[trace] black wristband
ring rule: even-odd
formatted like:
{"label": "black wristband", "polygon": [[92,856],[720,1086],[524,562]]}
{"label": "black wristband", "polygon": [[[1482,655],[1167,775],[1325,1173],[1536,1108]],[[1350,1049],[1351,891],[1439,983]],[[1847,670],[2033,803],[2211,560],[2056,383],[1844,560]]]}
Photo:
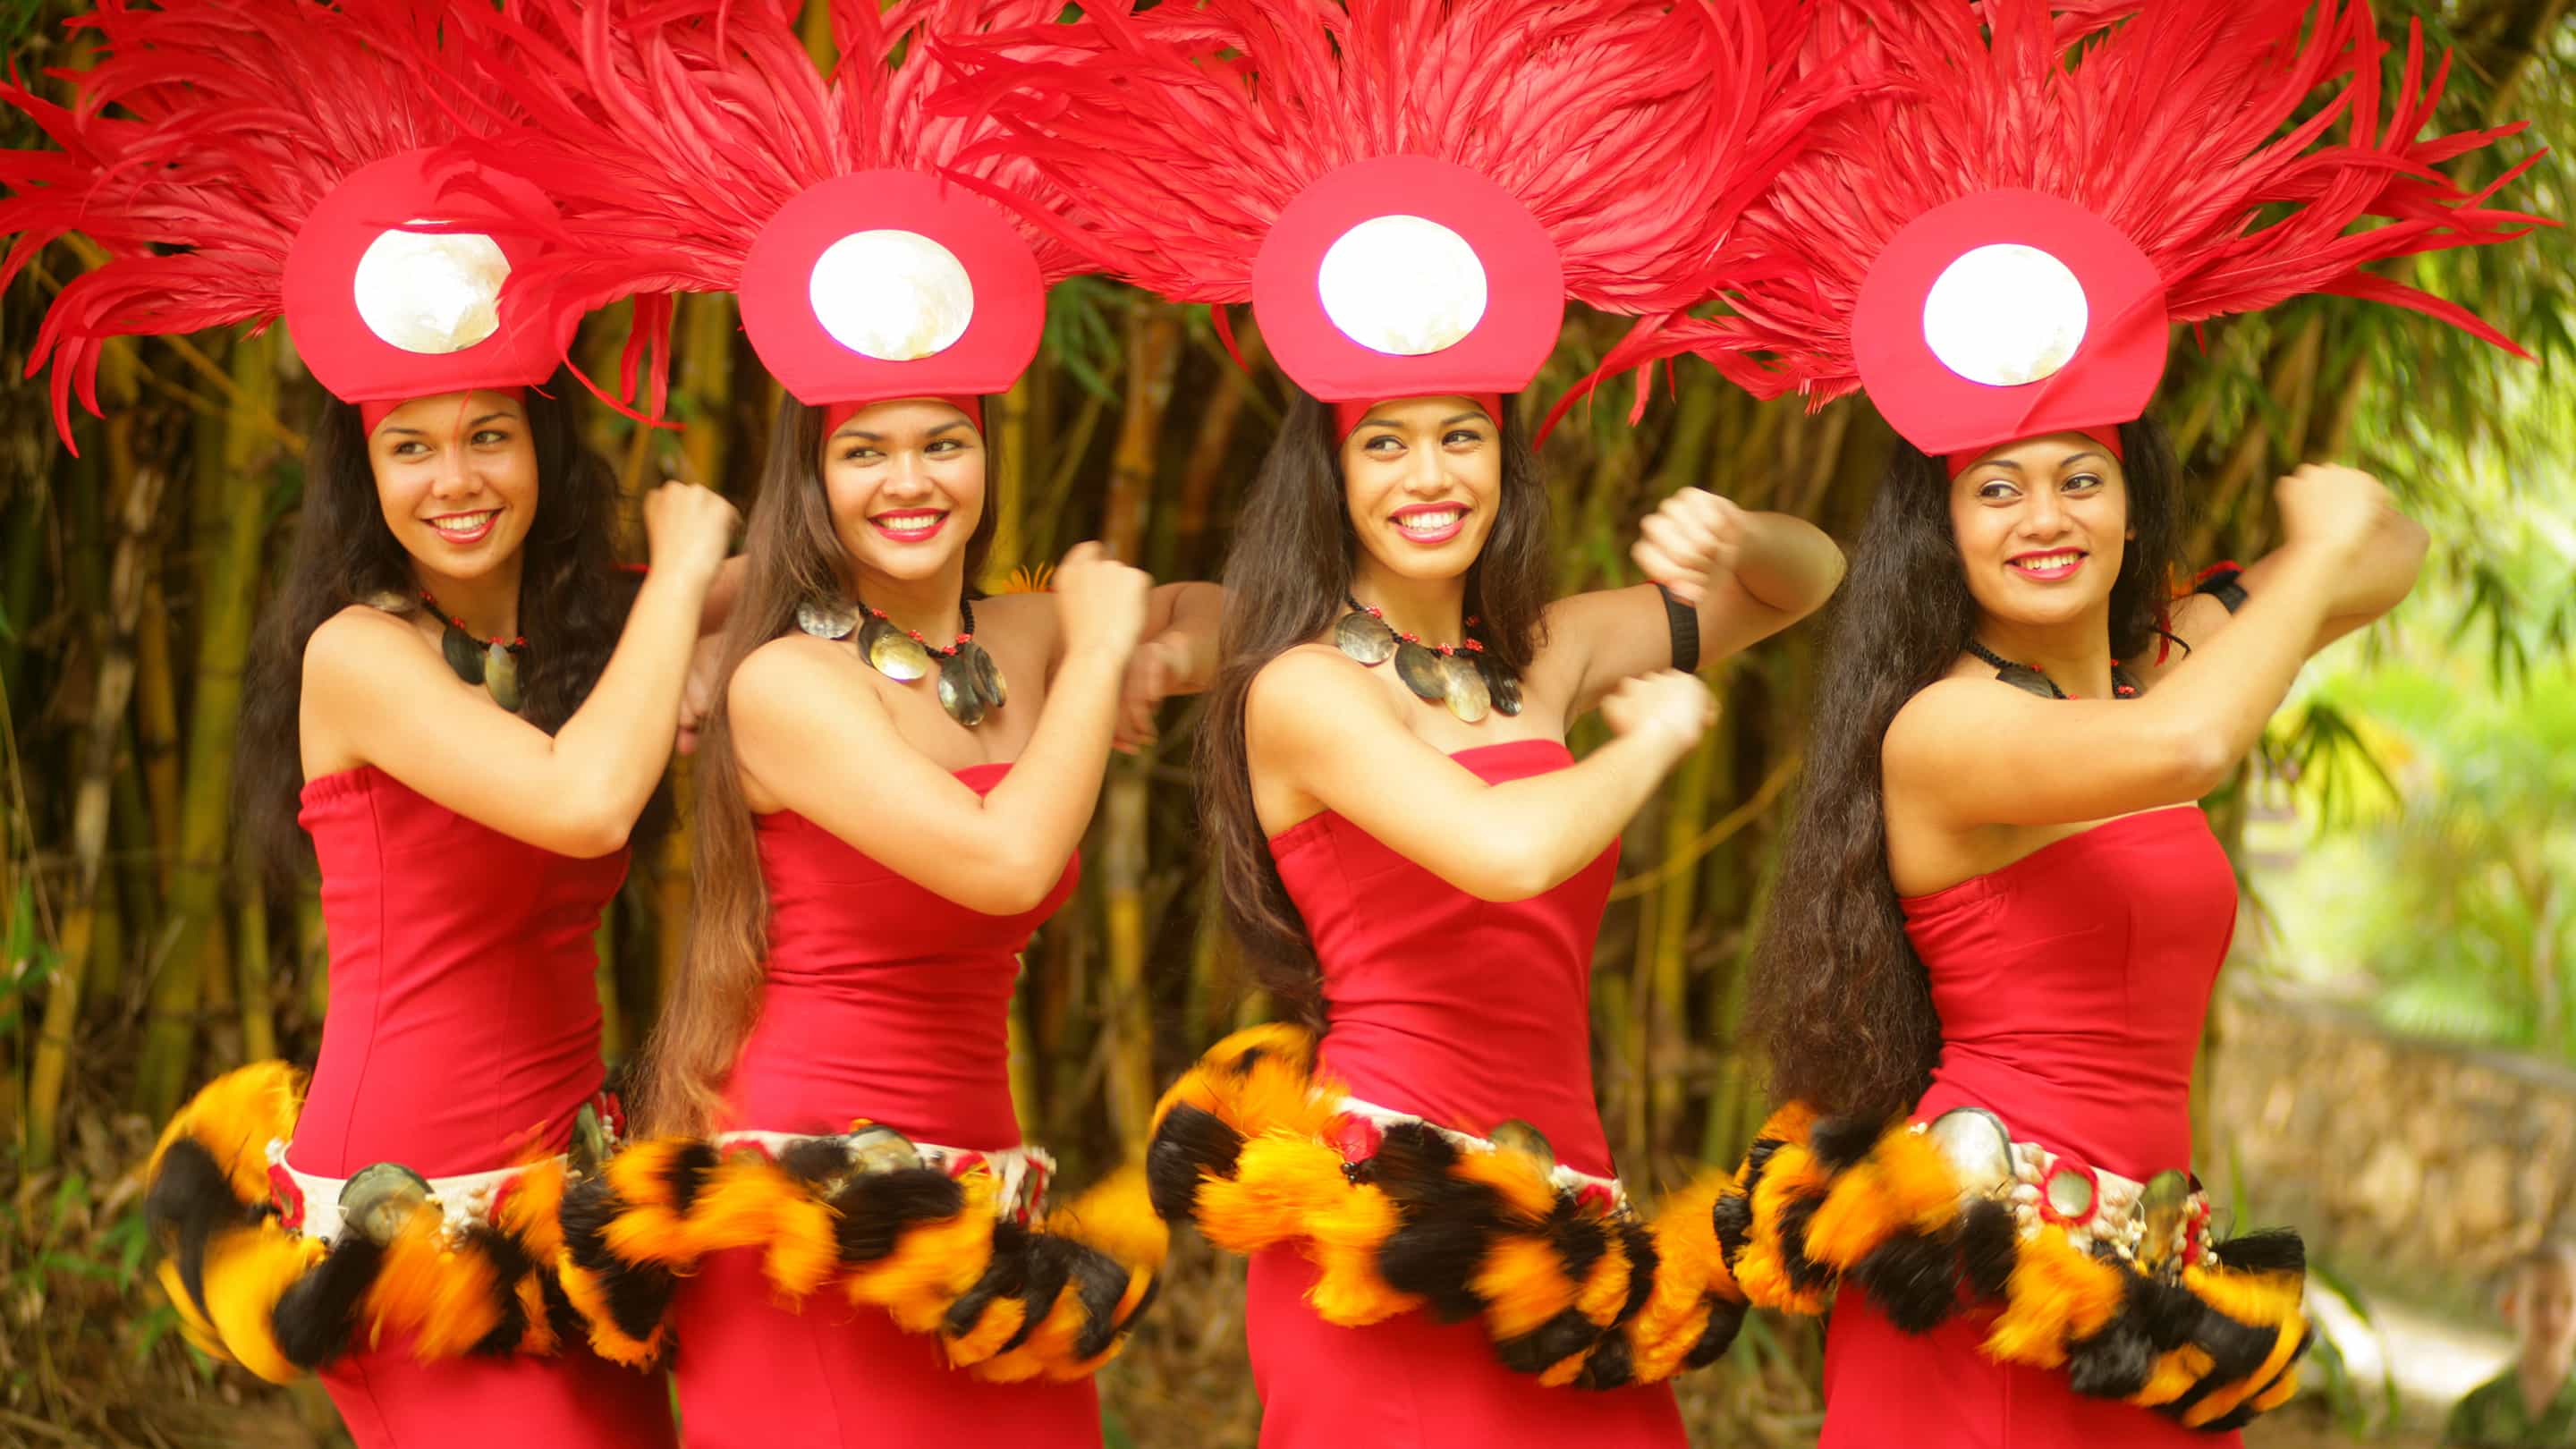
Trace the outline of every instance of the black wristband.
{"label": "black wristband", "polygon": [[2242,570],[2222,567],[2209,573],[2195,585],[2193,592],[2208,595],[2218,600],[2231,615],[2239,611],[2248,597],[2240,581]]}
{"label": "black wristband", "polygon": [[1683,604],[1674,597],[1669,589],[1658,583],[1657,588],[1665,606],[1672,647],[1672,668],[1685,673],[1695,673],[1700,663],[1700,641],[1696,609]]}

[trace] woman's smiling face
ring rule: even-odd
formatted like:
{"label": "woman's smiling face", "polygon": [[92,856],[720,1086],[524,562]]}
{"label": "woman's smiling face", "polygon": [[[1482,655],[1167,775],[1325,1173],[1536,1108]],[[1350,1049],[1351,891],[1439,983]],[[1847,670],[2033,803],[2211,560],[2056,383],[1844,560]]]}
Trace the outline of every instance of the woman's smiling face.
{"label": "woman's smiling face", "polygon": [[1339,455],[1349,521],[1362,551],[1388,571],[1411,578],[1450,578],[1464,575],[1480,555],[1495,524],[1502,483],[1502,438],[1498,423],[1463,395],[1390,400],[1374,404],[1341,444]]}

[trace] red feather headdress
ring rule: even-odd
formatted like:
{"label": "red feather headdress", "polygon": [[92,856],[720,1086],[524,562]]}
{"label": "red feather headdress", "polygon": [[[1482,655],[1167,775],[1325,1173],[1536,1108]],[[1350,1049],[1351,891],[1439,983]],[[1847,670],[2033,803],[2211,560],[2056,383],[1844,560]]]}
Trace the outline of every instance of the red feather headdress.
{"label": "red feather headdress", "polygon": [[1504,392],[1524,387],[1553,347],[1567,296],[1616,313],[1668,312],[1704,296],[1707,272],[1729,254],[1734,217],[1796,148],[1806,125],[1849,93],[1831,76],[1798,77],[1789,61],[1806,29],[1806,0],[1211,0],[1132,13],[1126,5],[1091,6],[1061,62],[987,65],[970,53],[959,64],[980,74],[946,102],[1000,116],[1009,134],[997,147],[1030,159],[1076,198],[1083,235],[1115,253],[1120,274],[1175,301],[1253,304],[1272,352],[1301,385],[1325,400],[1363,402],[1404,395]]}
{"label": "red feather headdress", "polygon": [[111,262],[68,283],[41,324],[29,372],[51,363],[55,420],[68,440],[70,393],[96,413],[95,378],[101,348],[111,336],[179,333],[286,316],[307,366],[332,393],[363,404],[479,387],[526,387],[549,376],[562,343],[496,300],[501,272],[530,260],[522,248],[485,238],[442,237],[410,227],[432,203],[429,153],[474,135],[456,110],[459,102],[514,120],[503,101],[437,38],[434,10],[394,0],[202,0],[164,11],[109,1],[72,24],[97,31],[102,55],[88,70],[59,73],[79,87],[73,107],[56,107],[13,82],[0,96],[29,115],[61,149],[0,152],[0,231],[19,234],[0,270],[2,286],[52,240],[77,231],[107,250]]}
{"label": "red feather headdress", "polygon": [[669,293],[736,291],[754,348],[793,396],[818,405],[914,396],[972,396],[1005,390],[1034,356],[1043,322],[1044,286],[1087,267],[1076,246],[942,177],[951,167],[1042,212],[1063,203],[1024,163],[965,156],[981,132],[975,121],[934,113],[924,98],[945,79],[934,37],[1041,24],[1061,11],[1059,0],[904,0],[881,11],[875,0],[835,0],[830,14],[840,61],[826,76],[795,29],[793,0],[685,0],[651,5],[594,0],[518,0],[488,24],[508,41],[508,63],[495,71],[529,115],[497,162],[561,204],[561,246],[523,278],[574,311],[637,295],[640,328],[657,336],[667,328]]}
{"label": "red feather headdress", "polygon": [[2488,204],[2535,156],[2468,194],[2432,168],[2522,129],[2521,123],[2419,140],[2445,84],[2448,56],[2427,76],[2419,26],[2393,91],[2382,86],[2383,45],[2365,0],[2169,0],[2053,18],[2044,0],[1987,0],[1975,9],[1941,0],[1873,0],[1836,6],[1825,23],[1865,38],[1888,89],[1821,122],[1810,148],[1742,218],[1741,241],[1768,264],[1717,288],[1735,314],[1631,338],[1605,371],[1694,349],[1759,397],[1801,390],[1815,405],[1863,387],[1900,435],[1959,466],[1999,443],[2062,430],[2111,430],[2141,415],[2163,371],[2170,328],[2322,291],[2412,308],[2522,355],[2469,309],[2361,269],[2364,263],[2517,237],[2539,220]]}

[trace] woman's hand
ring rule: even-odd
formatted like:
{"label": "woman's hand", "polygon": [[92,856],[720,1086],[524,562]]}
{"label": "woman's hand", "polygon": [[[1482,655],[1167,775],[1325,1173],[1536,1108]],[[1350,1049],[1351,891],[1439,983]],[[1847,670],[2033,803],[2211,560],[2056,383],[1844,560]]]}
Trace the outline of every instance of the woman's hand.
{"label": "woman's hand", "polygon": [[720,676],[722,635],[704,634],[699,637],[693,650],[683,685],[678,719],[677,748],[681,755],[693,754],[697,748],[700,725],[718,697],[722,682]]}
{"label": "woman's hand", "polygon": [[1184,691],[1187,645],[1166,634],[1140,644],[1128,662],[1122,690],[1118,727],[1112,747],[1130,755],[1153,744],[1158,736],[1154,717],[1161,700]]}
{"label": "woman's hand", "polygon": [[1601,711],[1605,721],[1617,736],[1661,743],[1675,759],[1691,750],[1714,722],[1718,710],[1714,696],[1697,676],[1669,669],[1628,677],[1602,700]]}
{"label": "woman's hand", "polygon": [[1114,561],[1098,542],[1084,542],[1071,549],[1053,574],[1052,585],[1066,656],[1083,653],[1106,653],[1123,664],[1136,649],[1146,621],[1151,579],[1143,571]]}
{"label": "woman's hand", "polygon": [[1745,514],[1732,501],[1705,490],[1688,487],[1673,494],[1643,521],[1631,556],[1648,579],[1664,585],[1681,604],[1697,608],[1713,582],[1735,572],[1745,533]]}
{"label": "woman's hand", "polygon": [[644,500],[643,513],[652,567],[676,572],[696,582],[711,582],[729,554],[740,516],[732,504],[716,493],[698,484],[673,482],[657,486]]}

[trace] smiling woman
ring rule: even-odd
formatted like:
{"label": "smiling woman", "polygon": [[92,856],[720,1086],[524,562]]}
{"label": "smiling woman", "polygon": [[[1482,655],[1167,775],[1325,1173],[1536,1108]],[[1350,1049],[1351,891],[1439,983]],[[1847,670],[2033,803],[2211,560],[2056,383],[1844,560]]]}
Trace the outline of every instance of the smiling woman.
{"label": "smiling woman", "polygon": [[[2180,0],[2067,27],[2039,0],[1995,0],[1975,13],[1933,5],[1881,15],[1871,40],[1902,84],[1830,120],[1746,226],[1775,259],[1701,348],[1761,392],[1866,390],[1900,438],[1859,540],[1820,673],[1802,792],[1758,953],[1750,1002],[1783,1104],[1713,1211],[1737,1290],[1751,1303],[1810,1314],[1829,1309],[1824,1445],[2180,1446],[2222,1436],[2289,1398],[2306,1338],[2297,1234],[2223,1231],[2192,1173],[2191,1079],[2205,1012],[2237,921],[2234,872],[2196,803],[2231,777],[2311,654],[2395,606],[2412,587],[2428,541],[2372,477],[2311,463],[2275,483],[2282,545],[2248,569],[2220,564],[2191,584],[2179,558],[2183,485],[2149,409],[2175,324],[2255,308],[2309,290],[2408,304],[2502,342],[2466,311],[2357,270],[2362,259],[2506,239],[2523,222],[2430,168],[2501,133],[2425,138],[2414,80],[2386,92],[2366,9],[2334,0],[2269,8]],[[2279,117],[2312,86],[2333,92],[2317,122],[2283,133]],[[2193,146],[2130,152],[2132,136],[2189,131]],[[1988,157],[1972,176],[1923,157]]]}
{"label": "smiling woman", "polygon": [[661,488],[644,505],[654,567],[640,586],[614,566],[612,475],[577,442],[556,369],[582,309],[535,293],[505,304],[504,281],[541,260],[546,243],[446,228],[440,178],[495,191],[551,215],[548,197],[481,164],[514,111],[474,78],[465,29],[418,25],[412,9],[245,0],[209,10],[101,9],[79,105],[58,110],[12,89],[62,149],[10,157],[0,230],[26,231],[13,265],[54,235],[78,229],[118,257],[65,286],[43,330],[59,406],[82,394],[107,337],[282,319],[327,400],[305,456],[293,559],[267,611],[244,698],[238,789],[257,842],[274,868],[318,865],[331,992],[314,1073],[264,1061],[218,1078],[173,1117],[151,1159],[145,1212],[169,1254],[162,1277],[193,1341],[275,1381],[317,1371],[361,1447],[450,1435],[571,1445],[670,1443],[663,1393],[557,1333],[556,1207],[577,1125],[600,1092],[600,1019],[592,935],[624,872],[626,843],[673,750],[683,682],[735,520],[730,505],[700,487]]}

